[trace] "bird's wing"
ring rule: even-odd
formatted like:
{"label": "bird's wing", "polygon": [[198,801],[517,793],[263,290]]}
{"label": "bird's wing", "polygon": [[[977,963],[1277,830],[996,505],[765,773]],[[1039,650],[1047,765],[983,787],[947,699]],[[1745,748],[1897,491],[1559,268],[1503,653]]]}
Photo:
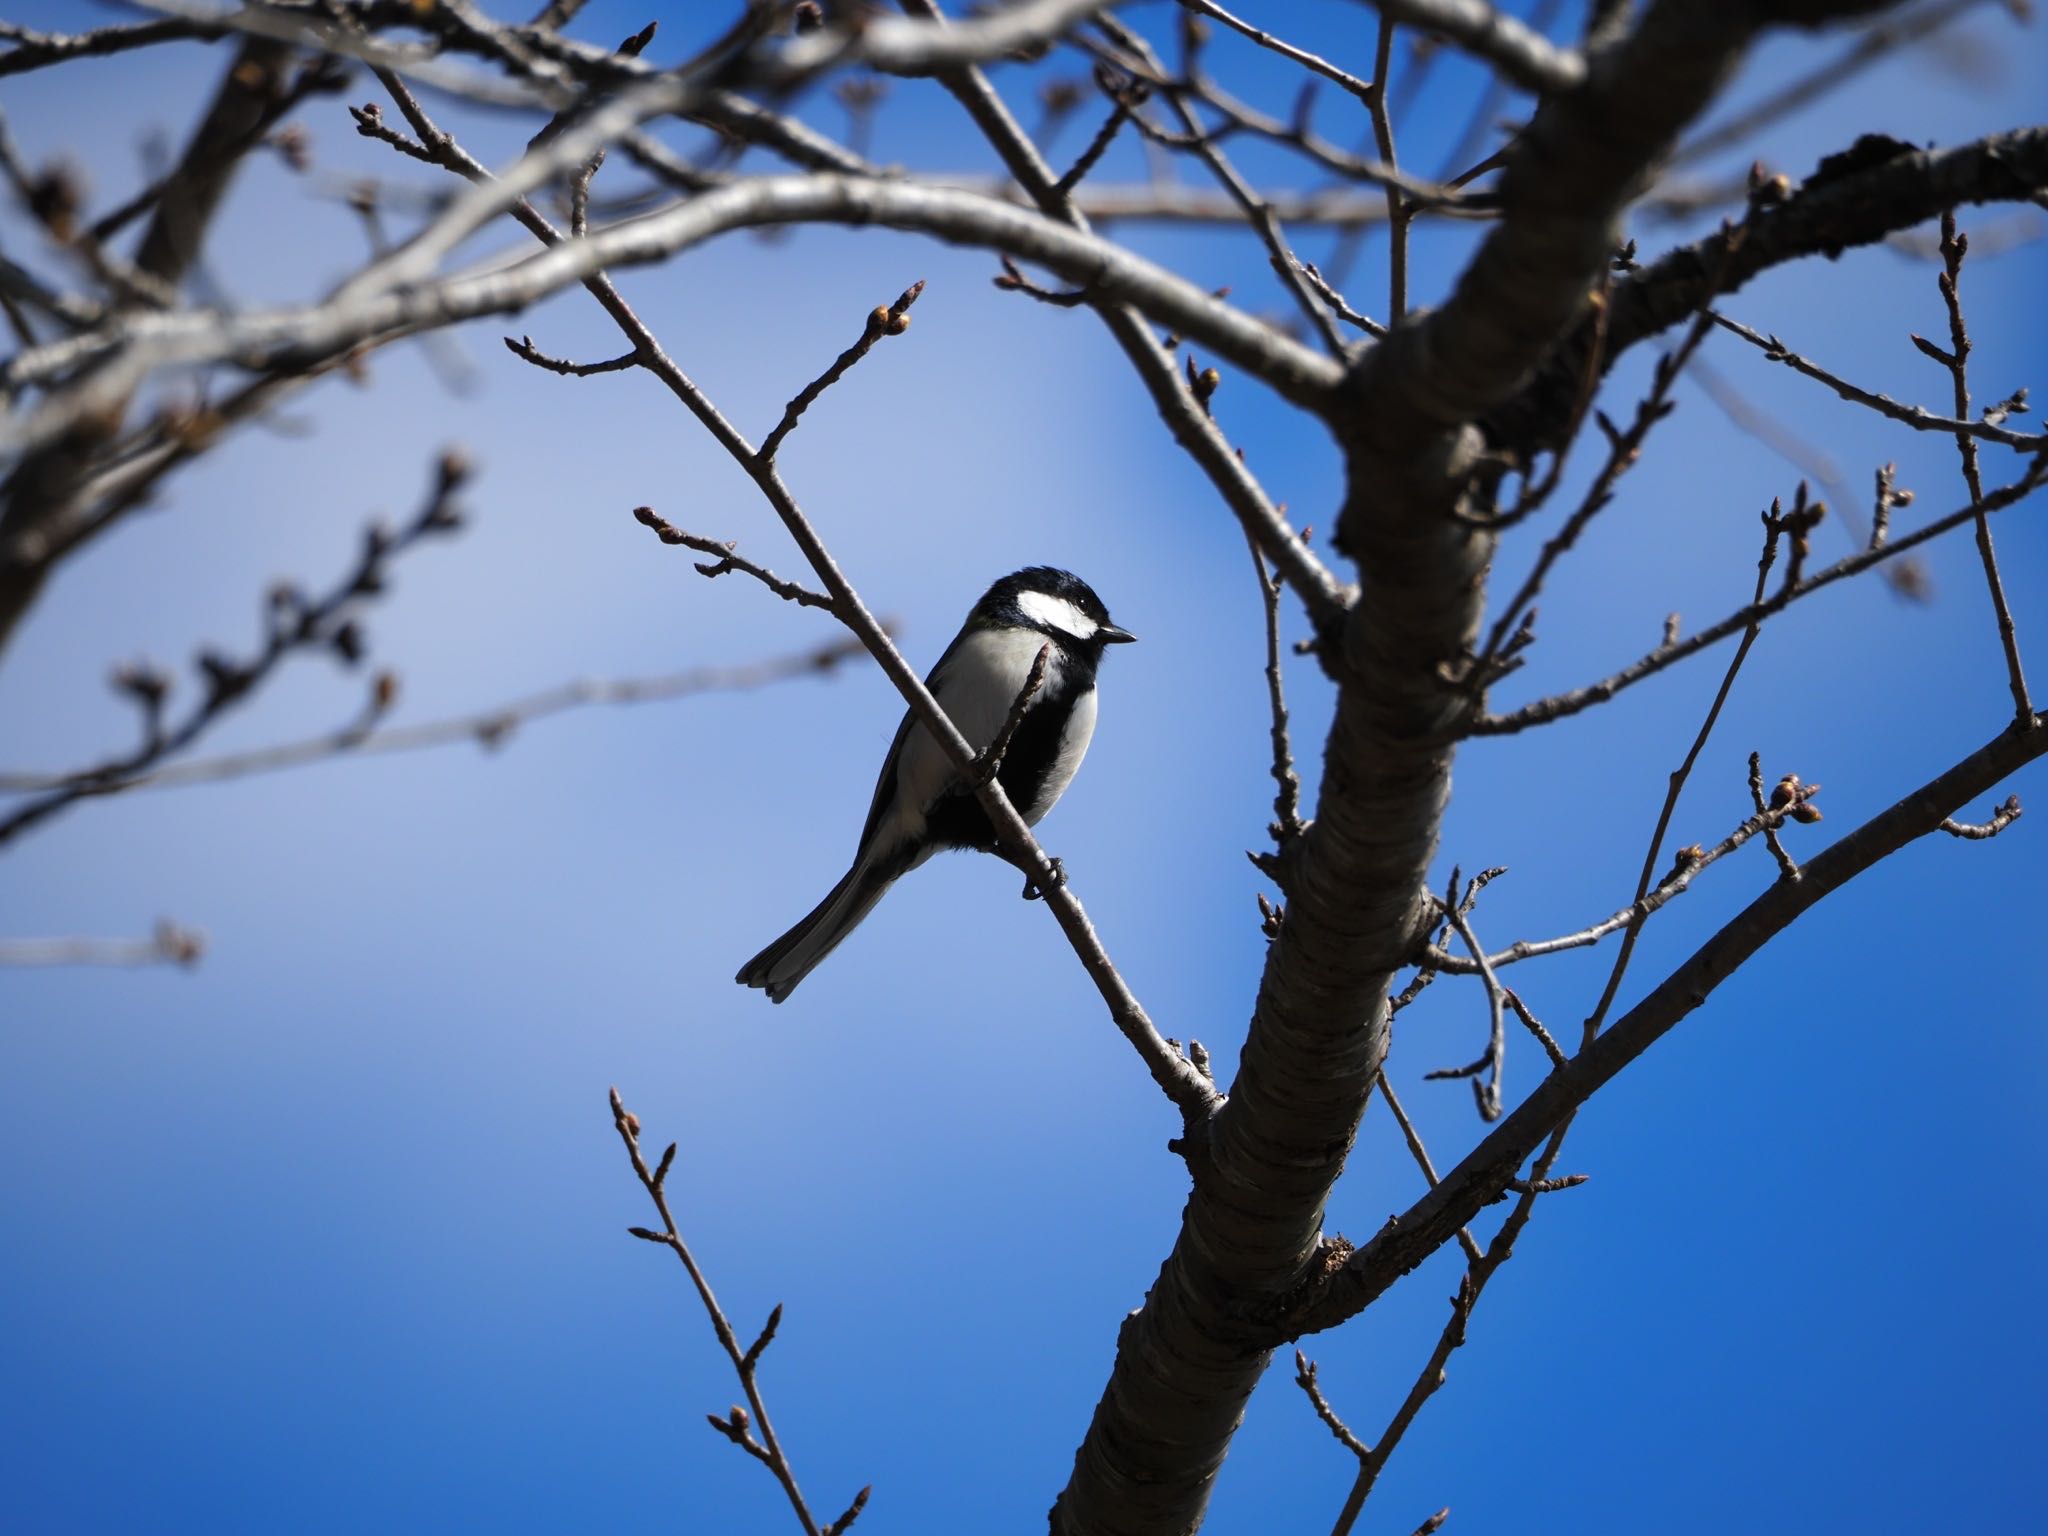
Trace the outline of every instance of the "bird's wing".
{"label": "bird's wing", "polygon": [[[974,750],[981,752],[995,739],[1046,638],[1034,631],[1018,629],[968,631],[957,637],[925,680],[928,688]],[[911,712],[906,712],[886,758],[860,842],[865,855],[886,823],[895,815],[916,819],[911,833],[921,832],[924,813],[956,782],[957,774],[936,741]],[[1050,668],[1057,670],[1061,656],[1055,645]],[[1056,679],[1049,674],[1043,689],[1049,693]]]}

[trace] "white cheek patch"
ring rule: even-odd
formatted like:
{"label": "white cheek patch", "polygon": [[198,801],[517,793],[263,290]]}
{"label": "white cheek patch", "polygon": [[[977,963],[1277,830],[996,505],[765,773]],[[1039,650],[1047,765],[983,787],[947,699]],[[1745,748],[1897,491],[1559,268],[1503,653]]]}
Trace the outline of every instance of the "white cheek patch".
{"label": "white cheek patch", "polygon": [[1099,626],[1069,600],[1036,591],[1023,591],[1017,597],[1018,608],[1036,622],[1064,632],[1079,640],[1087,640],[1094,636]]}

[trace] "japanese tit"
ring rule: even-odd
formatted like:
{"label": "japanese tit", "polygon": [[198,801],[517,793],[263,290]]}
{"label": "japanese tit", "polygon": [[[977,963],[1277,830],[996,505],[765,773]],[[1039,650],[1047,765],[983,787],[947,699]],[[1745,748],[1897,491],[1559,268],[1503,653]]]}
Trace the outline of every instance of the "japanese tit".
{"label": "japanese tit", "polygon": [[[1041,648],[1050,642],[1045,673],[1002,757],[997,779],[1027,824],[1037,824],[1070,784],[1090,743],[1097,716],[1096,673],[1106,647],[1137,638],[1111,622],[1103,602],[1085,582],[1064,570],[1032,566],[998,580],[982,597],[925,681],[934,697],[977,753],[987,752],[1013,708]],[[885,759],[851,868],[815,909],[741,968],[735,979],[780,1003],[865,918],[895,881],[942,849],[968,848],[1001,854],[988,815],[925,726],[907,712]]]}

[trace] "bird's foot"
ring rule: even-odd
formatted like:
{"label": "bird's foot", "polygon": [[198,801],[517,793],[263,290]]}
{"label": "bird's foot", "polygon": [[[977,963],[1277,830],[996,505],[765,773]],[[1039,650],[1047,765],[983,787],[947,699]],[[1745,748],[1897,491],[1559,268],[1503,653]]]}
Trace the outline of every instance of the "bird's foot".
{"label": "bird's foot", "polygon": [[[1050,887],[1055,890],[1062,887],[1067,883],[1062,861],[1058,858],[1048,856],[1048,862],[1052,876]],[[1042,899],[1043,893],[1034,879],[1027,876],[1022,894],[1023,900],[1034,901]]]}

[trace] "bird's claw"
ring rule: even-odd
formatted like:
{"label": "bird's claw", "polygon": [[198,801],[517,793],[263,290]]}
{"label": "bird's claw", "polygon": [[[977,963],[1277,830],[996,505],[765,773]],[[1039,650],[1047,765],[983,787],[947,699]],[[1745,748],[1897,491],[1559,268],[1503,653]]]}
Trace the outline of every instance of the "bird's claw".
{"label": "bird's claw", "polygon": [[[1066,878],[1062,861],[1056,857],[1047,857],[1052,876],[1050,887],[1058,890],[1066,884]],[[1034,879],[1027,876],[1022,894],[1023,900],[1034,901],[1042,899],[1043,893]]]}

